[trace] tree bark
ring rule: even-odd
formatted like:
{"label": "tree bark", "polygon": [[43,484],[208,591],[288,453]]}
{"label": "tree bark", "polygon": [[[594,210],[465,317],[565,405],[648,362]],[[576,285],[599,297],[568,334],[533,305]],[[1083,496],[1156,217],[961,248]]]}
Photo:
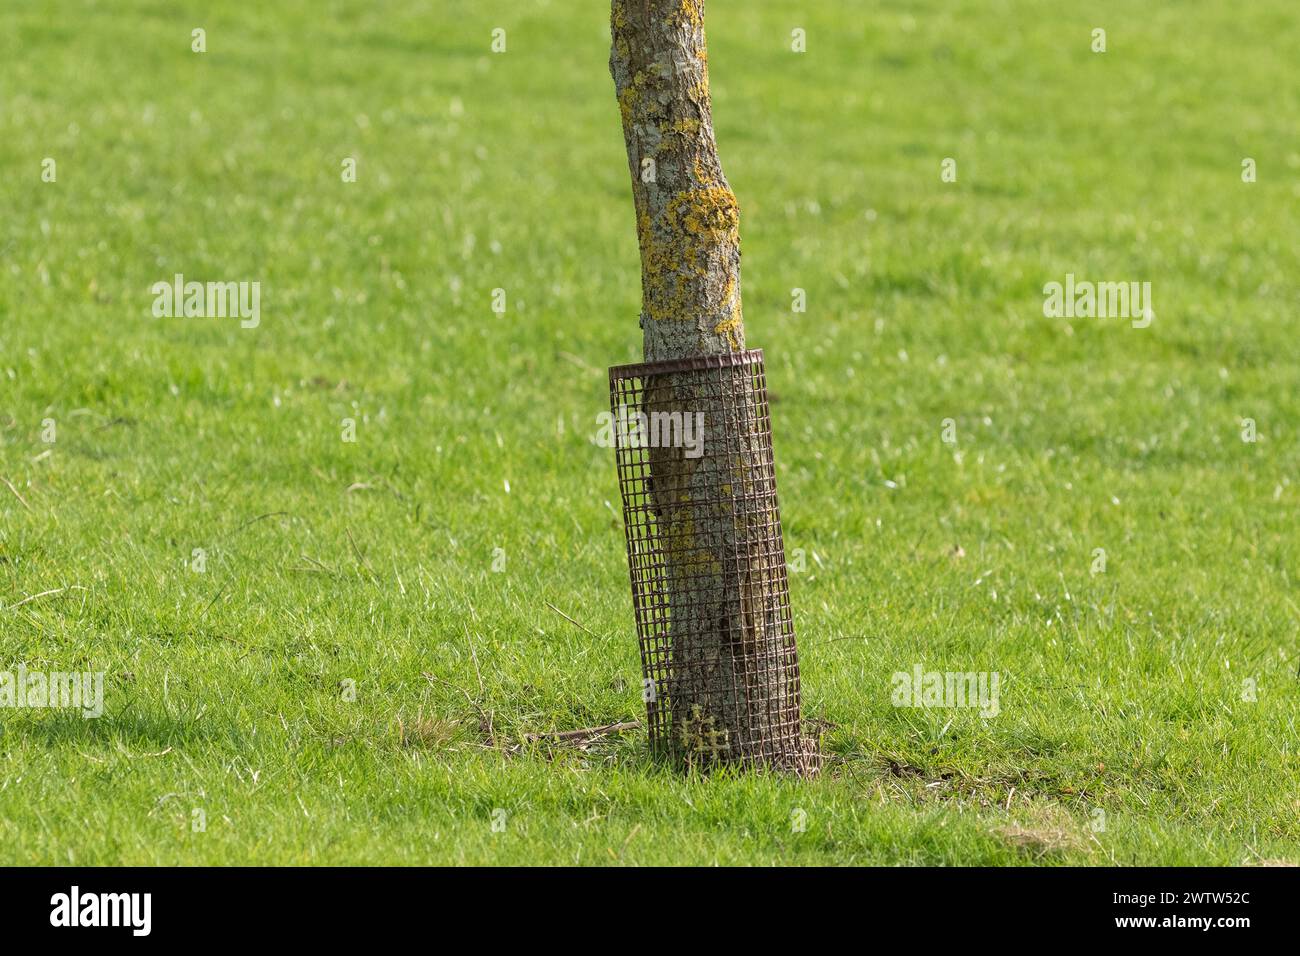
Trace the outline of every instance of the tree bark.
{"label": "tree bark", "polygon": [[[754,381],[747,375],[734,375],[722,396],[707,394],[688,376],[659,375],[645,381],[645,412],[704,413],[704,455],[691,458],[679,447],[650,448],[651,507],[665,548],[664,561],[670,647],[669,694],[675,741],[689,753],[715,759],[803,766],[803,739],[774,740],[775,713],[798,695],[796,665],[773,648],[782,643],[781,610],[772,591],[772,542],[780,538],[773,513],[747,489],[762,487],[761,424],[743,413],[754,408]],[[610,66],[618,98],[632,183],[641,260],[643,353],[647,362],[724,354],[745,349],[740,283],[739,209],[719,162],[712,123],[702,0],[612,0],[612,47]]]}
{"label": "tree bark", "polygon": [[744,348],[740,283],[739,210],[719,162],[712,124],[702,0],[613,0],[611,70],[617,93],[632,180],[641,259],[644,353],[647,361],[715,354]]}

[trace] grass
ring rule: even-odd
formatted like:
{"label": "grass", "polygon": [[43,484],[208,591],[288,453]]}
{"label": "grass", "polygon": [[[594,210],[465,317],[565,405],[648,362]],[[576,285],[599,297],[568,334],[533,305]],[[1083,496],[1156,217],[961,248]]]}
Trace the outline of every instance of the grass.
{"label": "grass", "polygon": [[[12,864],[453,863],[1230,864],[1300,859],[1300,759],[1297,755],[1297,277],[1297,86],[1286,81],[1300,29],[1284,0],[1230,6],[1199,0],[1158,9],[1105,1],[1078,15],[1057,3],[914,0],[868,10],[844,4],[710,0],[711,65],[719,148],[742,208],[749,344],[766,349],[784,517],[808,716],[824,723],[832,765],[819,780],[681,775],[650,760],[636,732],[582,750],[521,742],[525,734],[638,718],[642,705],[612,453],[590,442],[606,398],[605,366],[638,359],[638,256],[600,2],[287,2],[202,13],[186,4],[17,1],[0,12],[0,477],[0,601],[0,667],[106,671],[105,715],[0,709],[0,861]],[[1156,321],[1044,318],[1042,285],[1065,277],[1152,281]],[[152,318],[150,285],[179,272],[193,279],[262,282],[261,321]],[[891,707],[890,675],[924,669],[999,672],[1002,713]],[[789,52],[792,28],[807,29],[808,53]],[[489,52],[493,27],[507,29],[507,53]],[[190,52],[190,30],[207,29],[207,53]],[[1257,160],[1258,182],[1241,182],[1242,157]],[[340,181],[344,157],[357,158],[358,182]],[[1096,26],[1108,29],[1107,53],[1089,50]],[[957,183],[940,181],[943,158],[958,160]],[[40,181],[44,157],[57,160],[57,183]],[[791,289],[806,289],[807,312],[791,312]]]}

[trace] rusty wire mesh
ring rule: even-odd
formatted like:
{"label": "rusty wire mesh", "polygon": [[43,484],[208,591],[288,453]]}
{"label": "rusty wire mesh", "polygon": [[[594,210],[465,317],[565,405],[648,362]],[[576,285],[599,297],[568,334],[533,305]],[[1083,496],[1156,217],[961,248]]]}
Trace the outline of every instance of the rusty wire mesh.
{"label": "rusty wire mesh", "polygon": [[610,368],[609,376],[616,454],[651,745],[680,755],[689,763],[737,762],[806,771],[814,757],[801,729],[799,672],[777,495],[762,351],[740,353]]}

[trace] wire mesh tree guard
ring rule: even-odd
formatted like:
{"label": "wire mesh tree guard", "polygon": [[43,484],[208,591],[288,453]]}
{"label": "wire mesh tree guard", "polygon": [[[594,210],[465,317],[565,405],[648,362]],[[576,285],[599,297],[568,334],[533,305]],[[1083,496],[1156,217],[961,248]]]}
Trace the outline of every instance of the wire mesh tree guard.
{"label": "wire mesh tree guard", "polygon": [[762,351],[748,351],[613,367],[609,372],[616,455],[651,747],[698,766],[729,762],[809,773],[816,768],[815,750],[802,733],[799,671],[778,502]]}

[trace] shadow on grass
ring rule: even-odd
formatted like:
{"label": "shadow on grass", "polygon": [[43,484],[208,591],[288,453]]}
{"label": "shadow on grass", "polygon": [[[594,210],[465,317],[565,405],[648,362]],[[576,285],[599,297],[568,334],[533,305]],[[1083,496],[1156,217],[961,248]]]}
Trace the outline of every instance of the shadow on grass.
{"label": "shadow on grass", "polygon": [[119,715],[105,714],[97,718],[86,718],[80,710],[14,711],[0,719],[0,748],[10,749],[15,742],[28,743],[50,749],[87,746],[105,748],[120,746],[130,751],[163,751],[170,747],[189,746],[201,741],[217,739],[236,740],[244,736],[232,725],[214,724],[211,718],[200,721],[190,718],[179,719],[164,714],[127,712]]}

